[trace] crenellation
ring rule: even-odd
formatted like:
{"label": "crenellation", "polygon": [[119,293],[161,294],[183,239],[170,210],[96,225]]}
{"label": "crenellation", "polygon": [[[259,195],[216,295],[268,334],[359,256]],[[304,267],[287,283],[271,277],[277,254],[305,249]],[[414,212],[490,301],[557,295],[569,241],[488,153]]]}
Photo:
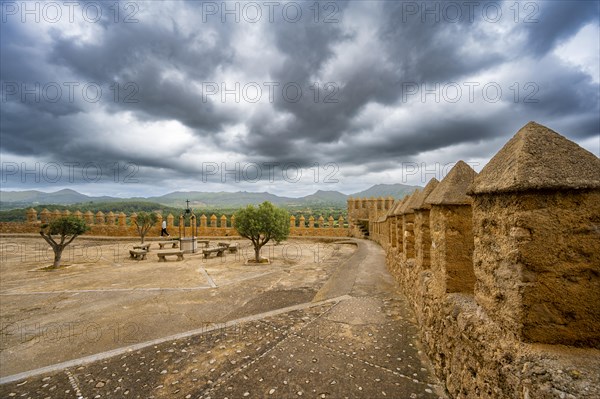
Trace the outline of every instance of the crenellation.
{"label": "crenellation", "polygon": [[475,171],[463,161],[459,161],[449,172],[439,185],[433,190],[425,202],[431,206],[430,216],[431,244],[433,261],[432,266],[435,293],[438,297],[448,293],[459,292],[473,294],[475,279],[472,256],[474,243],[472,224],[472,200],[466,194],[476,175]]}
{"label": "crenellation", "polygon": [[37,220],[37,212],[35,209],[31,208],[26,212],[27,222],[31,224],[39,222]]}
{"label": "crenellation", "polygon": [[136,226],[135,225],[137,221],[137,214],[138,213],[134,212],[129,216],[129,221],[130,221],[129,225],[134,226]]}
{"label": "crenellation", "polygon": [[495,321],[522,340],[528,342],[585,346],[600,348],[600,242],[597,226],[600,219],[600,161],[597,157],[555,132],[531,121],[519,131],[490,161],[474,181],[471,192],[474,203],[473,223],[478,238],[475,242],[475,255],[477,281],[475,292],[476,299]]}
{"label": "crenellation", "polygon": [[[426,351],[452,397],[568,397],[591,398],[586,387],[589,381],[599,380],[600,350],[600,198],[600,159],[548,128],[532,122],[523,127],[489,162],[479,175],[463,161],[458,161],[441,182],[432,179],[422,191],[417,191],[389,205],[389,211],[366,206],[368,213],[353,211],[354,202],[349,201],[349,225],[355,226],[368,220],[368,238],[379,243],[386,253],[387,266],[412,304]],[[565,374],[565,370],[578,370],[574,375]],[[580,359],[597,359],[588,363]]]}
{"label": "crenellation", "polygon": [[40,217],[41,221],[42,224],[46,224],[49,223],[50,219],[50,212],[48,209],[44,208],[40,213]]}
{"label": "crenellation", "polygon": [[[106,224],[109,226],[114,226],[115,224],[116,218],[115,214],[111,211],[110,210],[106,217]],[[162,220],[162,215],[161,218]]]}
{"label": "crenellation", "polygon": [[431,249],[430,224],[429,214],[430,214],[431,205],[425,201],[438,185],[439,181],[435,178],[432,178],[415,200],[413,207],[415,215],[415,247],[416,267],[417,271],[425,270],[430,268],[430,253]]}
{"label": "crenellation", "polygon": [[99,225],[104,225],[105,223],[105,216],[103,212],[99,211],[98,211],[95,216],[96,224]]}
{"label": "crenellation", "polygon": [[127,224],[126,221],[126,214],[122,212],[121,211],[118,215],[118,226],[121,227],[125,228]]}
{"label": "crenellation", "polygon": [[[93,225],[94,223],[94,215],[92,212],[88,210],[83,215],[84,219],[88,225]],[[60,217],[59,211],[55,211],[55,219],[59,217]]]}
{"label": "crenellation", "polygon": [[[326,218],[321,214],[317,220],[311,216],[307,224],[304,215],[299,218],[300,223],[296,226],[296,216],[290,215],[290,236],[342,237],[348,237],[348,231],[344,219],[341,215],[336,219],[331,215]],[[128,216],[121,212],[116,214],[111,211],[106,214],[100,211],[95,214],[89,210],[91,217],[96,221],[85,235],[94,236],[105,236],[134,237],[138,235],[135,225],[136,212]],[[230,216],[229,222],[226,214],[211,219],[218,222],[218,226],[208,225],[206,215],[202,215],[198,218],[193,213],[190,217],[190,222],[198,226],[198,232],[200,236],[222,237],[239,235],[235,229],[235,215]],[[24,223],[10,222],[0,222],[0,233],[37,233],[41,222],[30,216],[30,220]],[[179,226],[183,225],[185,218],[179,214],[177,227],[175,223],[175,216],[170,214],[166,217],[168,231],[174,231]],[[157,221],[154,227],[150,229],[149,235],[160,235],[161,225],[164,218],[162,214],[157,212]],[[40,213],[41,220],[50,219],[51,212],[46,210]],[[79,210],[72,214],[83,219],[84,215]],[[33,215],[31,211],[27,210],[26,215]]]}

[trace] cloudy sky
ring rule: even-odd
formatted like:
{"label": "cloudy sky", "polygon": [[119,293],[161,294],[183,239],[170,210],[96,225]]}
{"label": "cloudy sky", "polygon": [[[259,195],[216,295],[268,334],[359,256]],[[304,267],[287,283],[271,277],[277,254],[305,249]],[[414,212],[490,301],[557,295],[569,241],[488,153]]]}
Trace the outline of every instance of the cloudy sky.
{"label": "cloudy sky", "polygon": [[281,1],[266,2],[132,1],[121,2],[3,1],[0,42],[2,190],[56,190],[69,187],[90,195],[139,196],[161,195],[171,191],[267,191],[281,195],[302,196],[320,190],[359,191],[377,183],[425,184],[432,176],[441,177],[460,158],[479,170],[523,124],[535,119],[600,156],[599,45],[599,7],[597,1],[487,1],[465,2],[355,1]]}

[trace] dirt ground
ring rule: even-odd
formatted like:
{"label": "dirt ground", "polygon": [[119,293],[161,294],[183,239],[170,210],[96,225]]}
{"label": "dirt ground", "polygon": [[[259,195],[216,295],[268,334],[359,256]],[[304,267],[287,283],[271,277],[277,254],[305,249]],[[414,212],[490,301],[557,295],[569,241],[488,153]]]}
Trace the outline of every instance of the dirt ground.
{"label": "dirt ground", "polygon": [[[168,262],[158,262],[158,245],[154,242],[146,260],[130,260],[128,250],[139,241],[133,240],[77,238],[65,251],[62,269],[44,272],[40,269],[52,263],[52,252],[40,237],[17,237],[3,236],[0,245],[0,377],[9,375],[129,345],[204,327],[208,329],[229,320],[311,301],[340,264],[354,253],[356,246],[352,244],[300,239],[263,247],[262,256],[270,258],[270,265],[245,265],[246,259],[254,256],[248,240],[237,241],[241,247],[237,254],[226,253],[224,257],[204,259],[202,253],[186,254],[182,262],[170,257]],[[211,245],[228,240],[212,239]]]}

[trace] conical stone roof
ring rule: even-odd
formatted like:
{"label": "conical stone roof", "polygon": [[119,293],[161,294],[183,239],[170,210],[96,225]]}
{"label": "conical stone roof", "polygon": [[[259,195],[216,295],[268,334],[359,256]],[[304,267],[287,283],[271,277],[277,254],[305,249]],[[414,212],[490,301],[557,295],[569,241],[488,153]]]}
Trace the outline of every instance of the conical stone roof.
{"label": "conical stone roof", "polygon": [[430,204],[424,203],[427,198],[434,190],[439,184],[439,182],[436,178],[432,178],[421,192],[418,193],[417,197],[414,202],[413,207],[414,210],[425,209],[429,209],[431,208]]}
{"label": "conical stone roof", "polygon": [[409,197],[408,196],[400,209],[400,214],[414,213],[414,205],[415,205],[421,190],[417,189],[415,189],[415,190]]}
{"label": "conical stone roof", "polygon": [[600,188],[600,159],[593,154],[559,134],[544,126],[534,122],[530,122],[522,128],[506,144],[490,161],[475,179],[470,192],[475,194],[523,191],[545,189],[579,189]]}
{"label": "conical stone roof", "polygon": [[466,195],[477,174],[468,164],[461,160],[456,163],[456,164],[425,200],[425,203],[433,205],[460,205],[471,204],[472,200]]}
{"label": "conical stone roof", "polygon": [[404,198],[398,201],[393,208],[392,216],[393,215],[401,215],[401,209],[404,203],[407,199],[405,196]]}

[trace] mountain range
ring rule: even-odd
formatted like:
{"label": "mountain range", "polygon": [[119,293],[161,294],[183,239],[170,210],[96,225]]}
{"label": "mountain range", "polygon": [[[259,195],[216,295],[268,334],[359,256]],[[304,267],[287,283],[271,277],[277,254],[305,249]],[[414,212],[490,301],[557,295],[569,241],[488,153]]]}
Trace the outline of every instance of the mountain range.
{"label": "mountain range", "polygon": [[0,201],[2,209],[13,209],[44,204],[53,205],[70,205],[79,203],[100,202],[146,201],[174,207],[185,208],[186,200],[190,200],[190,206],[194,208],[208,207],[213,208],[224,208],[239,207],[251,204],[258,204],[268,200],[277,205],[320,205],[327,204],[341,207],[345,207],[347,199],[351,197],[357,198],[386,197],[401,198],[420,187],[400,184],[377,184],[366,190],[349,195],[336,191],[326,191],[320,190],[312,194],[299,198],[285,197],[265,192],[201,192],[197,191],[183,192],[178,191],[169,193],[162,196],[124,198],[105,196],[95,197],[86,195],[70,189],[65,189],[48,193],[35,190],[19,191],[0,191]]}

